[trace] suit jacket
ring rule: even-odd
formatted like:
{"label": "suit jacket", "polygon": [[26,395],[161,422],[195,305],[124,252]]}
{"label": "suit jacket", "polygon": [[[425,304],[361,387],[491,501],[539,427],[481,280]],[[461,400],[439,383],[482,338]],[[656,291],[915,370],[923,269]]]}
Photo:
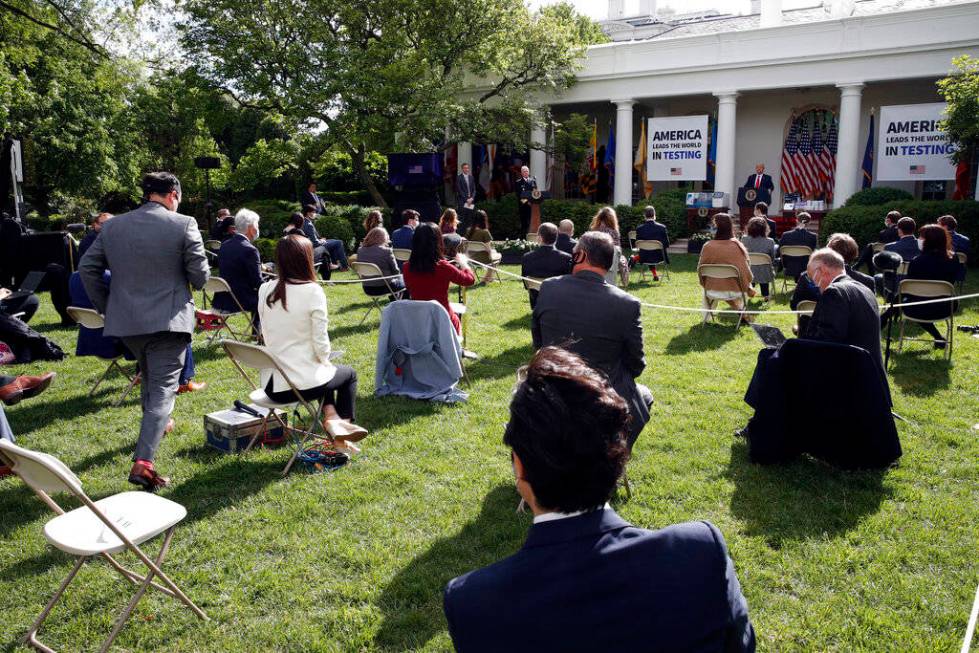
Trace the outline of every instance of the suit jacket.
{"label": "suit jacket", "polygon": [[[79,264],[79,272],[86,290],[94,306],[105,315],[104,335],[120,337],[151,334],[161,332],[193,333],[195,325],[194,303],[190,288],[201,289],[209,278],[209,267],[196,221],[191,217],[172,212],[157,202],[148,202],[133,211],[118,216],[103,224],[100,237],[95,240]],[[113,272],[112,293],[108,292],[102,281],[103,272],[108,269]]]}
{"label": "suit jacket", "polygon": [[898,240],[884,246],[885,251],[891,251],[899,254],[904,261],[910,261],[919,255],[921,251],[917,238],[914,236],[904,236]]}
{"label": "suit jacket", "polygon": [[[400,274],[397,260],[394,256],[392,248],[375,244],[374,246],[360,247],[357,253],[357,262],[371,263],[377,265],[383,276],[391,276]],[[392,281],[397,281],[397,279],[385,281],[384,280],[376,281],[368,281],[364,282],[365,287],[383,288],[387,288],[390,282],[392,287],[396,285]]]}
{"label": "suit jacket", "polygon": [[[572,258],[568,253],[558,250],[552,245],[543,245],[523,255],[521,263],[521,275],[525,277],[549,278],[571,273],[572,267]],[[532,309],[536,304],[539,291],[535,290],[528,290]]]}
{"label": "suit jacket", "polygon": [[[653,220],[647,220],[640,224],[636,228],[636,240],[656,240],[663,244],[664,252],[665,262],[669,264],[669,258],[667,250],[670,243],[666,226]],[[649,251],[640,251],[640,262],[644,263],[653,264],[663,262],[664,259],[657,252]]]}
{"label": "suit jacket", "polygon": [[[774,189],[774,184],[771,175],[763,173],[761,183],[758,190],[763,190],[769,193]],[[745,188],[756,188],[756,180],[757,174],[751,174],[747,179],[744,185]]]}
{"label": "suit jacket", "polygon": [[320,237],[313,221],[305,217],[304,219],[302,230],[304,235],[312,242],[314,248],[323,245],[324,241]]}
{"label": "suit jacket", "polygon": [[555,248],[568,254],[573,256],[573,250],[578,241],[565,233],[559,233],[555,244]]}
{"label": "suit jacket", "polygon": [[404,225],[394,231],[391,235],[392,247],[400,249],[411,249],[414,232],[414,229],[406,225]]}
{"label": "suit jacket", "polygon": [[317,213],[322,213],[325,207],[323,200],[315,193],[307,190],[302,193],[302,205],[313,205],[316,209]]}
{"label": "suit jacket", "polygon": [[886,244],[895,242],[900,238],[896,224],[891,226],[886,227],[879,232],[878,242]]}
{"label": "suit jacket", "polygon": [[968,255],[971,253],[971,239],[955,231],[951,232],[953,248],[956,253],[964,253]]}
{"label": "suit jacket", "polygon": [[804,246],[809,247],[814,251],[818,248],[818,240],[817,235],[809,231],[801,225],[784,233],[779,242],[779,246],[783,247],[787,245],[792,246]]}
{"label": "suit jacket", "polygon": [[455,196],[457,209],[463,208],[467,198],[471,196],[475,202],[476,190],[476,183],[472,174],[466,175],[460,173],[457,175],[455,185]]}
{"label": "suit jacket", "polygon": [[634,442],[649,418],[649,409],[634,381],[645,368],[642,327],[639,300],[616,287],[605,282],[603,277],[594,272],[584,271],[547,280],[542,285],[532,316],[532,335],[535,348],[550,345],[560,346],[581,356],[592,366],[604,372],[608,376],[613,388],[626,400],[632,419],[629,442]]}
{"label": "suit jacket", "polygon": [[529,212],[531,204],[520,202],[525,192],[529,192],[538,187],[537,182],[535,177],[529,176],[526,180],[522,177],[518,178],[514,184],[514,188],[517,196],[520,208]]}
{"label": "suit jacket", "polygon": [[[227,282],[235,296],[245,310],[253,312],[257,310],[258,290],[262,283],[261,272],[261,259],[258,249],[242,234],[236,233],[223,243],[218,252],[218,265],[221,278]],[[227,293],[218,293],[214,298],[213,305],[219,309],[229,311],[239,310],[234,301]]]}
{"label": "suit jacket", "polygon": [[769,235],[773,240],[777,235],[777,225],[775,221],[769,217],[766,216],[765,219],[767,223],[769,231]]}
{"label": "suit jacket", "polygon": [[79,259],[84,256],[84,255],[101,232],[90,229],[85,235],[78,245],[78,253]]}
{"label": "suit jacket", "polygon": [[856,346],[867,351],[882,375],[886,376],[883,366],[881,354],[880,317],[878,304],[874,293],[861,283],[844,274],[836,278],[820,295],[806,331],[804,337],[815,340]]}
{"label": "suit jacket", "polygon": [[460,653],[543,651],[755,651],[755,637],[741,589],[722,534],[710,522],[689,522],[654,531],[637,528],[620,518],[610,507],[576,516],[532,525],[522,549],[506,559],[451,580],[444,591],[444,608],[454,646]]}

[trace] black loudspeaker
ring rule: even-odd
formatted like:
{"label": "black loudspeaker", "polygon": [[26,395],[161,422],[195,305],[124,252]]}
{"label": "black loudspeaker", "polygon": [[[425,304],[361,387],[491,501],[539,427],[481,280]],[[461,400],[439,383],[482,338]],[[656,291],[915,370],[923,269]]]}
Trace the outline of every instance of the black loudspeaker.
{"label": "black loudspeaker", "polygon": [[194,159],[195,166],[200,169],[217,169],[221,167],[220,159],[216,157],[201,156]]}

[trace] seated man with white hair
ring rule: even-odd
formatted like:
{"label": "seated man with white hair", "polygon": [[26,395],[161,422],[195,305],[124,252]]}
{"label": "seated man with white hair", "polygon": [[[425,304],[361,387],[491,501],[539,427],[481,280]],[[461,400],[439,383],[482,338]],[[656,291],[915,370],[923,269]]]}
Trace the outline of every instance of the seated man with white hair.
{"label": "seated man with white hair", "polygon": [[557,227],[559,232],[555,244],[555,248],[568,254],[573,256],[573,251],[577,242],[574,238],[574,223],[569,219],[562,219]]}
{"label": "seated man with white hair", "polygon": [[[252,313],[253,324],[258,325],[258,289],[262,283],[261,274],[261,260],[258,250],[252,243],[259,235],[259,224],[260,216],[254,211],[247,209],[240,209],[235,216],[235,233],[221,245],[218,254],[218,265],[221,278],[227,282],[242,308]],[[214,308],[226,311],[236,311],[240,308],[227,293],[219,293],[214,298]]]}

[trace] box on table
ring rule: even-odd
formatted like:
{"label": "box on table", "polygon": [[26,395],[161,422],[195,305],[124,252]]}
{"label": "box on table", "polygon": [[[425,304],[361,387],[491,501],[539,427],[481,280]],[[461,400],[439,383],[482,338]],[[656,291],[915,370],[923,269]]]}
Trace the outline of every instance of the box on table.
{"label": "box on table", "polygon": [[[224,452],[237,452],[245,449],[252,437],[262,429],[262,418],[234,409],[228,409],[204,415],[204,427],[207,445]],[[282,443],[285,437],[283,423],[288,425],[288,413],[276,409],[275,413],[281,419],[282,424],[272,416],[266,424],[266,433],[256,441],[256,445],[267,443]],[[249,403],[250,408],[262,415],[267,415],[269,410]]]}

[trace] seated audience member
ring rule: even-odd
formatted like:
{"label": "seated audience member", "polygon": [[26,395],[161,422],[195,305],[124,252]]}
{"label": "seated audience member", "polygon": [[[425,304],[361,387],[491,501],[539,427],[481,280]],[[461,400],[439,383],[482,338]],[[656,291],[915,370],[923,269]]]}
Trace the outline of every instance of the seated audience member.
{"label": "seated audience member", "polygon": [[814,250],[818,248],[818,239],[816,234],[808,230],[808,225],[811,219],[809,212],[801,212],[796,215],[797,225],[792,229],[784,232],[779,242],[779,247],[792,246],[804,246]]}
{"label": "seated audience member", "polygon": [[79,243],[77,257],[79,261],[91,245],[100,234],[102,226],[105,222],[113,217],[113,213],[101,212],[93,218],[89,230]]}
{"label": "seated audience member", "polygon": [[306,234],[303,228],[305,223],[305,219],[302,213],[297,212],[293,212],[290,216],[284,229],[283,230],[283,236],[292,235],[298,235],[306,238]]}
{"label": "seated audience member", "polygon": [[523,548],[507,558],[449,581],[443,595],[444,610],[455,649],[461,653],[509,651],[754,651],[756,642],[745,599],[722,533],[709,521],[688,522],[653,531],[638,528],[621,519],[609,505],[629,455],[625,439],[630,415],[626,403],[610,386],[605,376],[574,354],[553,346],[536,352],[513,394],[503,443],[509,446],[517,490],[535,515]]}
{"label": "seated audience member", "polygon": [[[623,286],[628,287],[629,277],[628,261],[621,251],[621,239],[616,211],[611,207],[607,206],[599,210],[593,218],[589,230],[605,233],[612,239],[618,262],[618,272]],[[609,281],[614,283],[614,275],[616,271],[612,269]]]}
{"label": "seated audience member", "polygon": [[442,235],[445,257],[454,257],[458,251],[464,239],[457,233],[458,225],[458,217],[455,209],[447,208],[440,217],[439,225],[439,229]]}
{"label": "seated audience member", "polygon": [[558,226],[559,233],[555,244],[555,248],[568,254],[569,256],[573,254],[573,250],[577,242],[574,238],[574,223],[568,219],[562,219]]}
{"label": "seated audience member", "polygon": [[632,419],[629,424],[628,443],[630,450],[649,419],[649,408],[653,401],[651,390],[635,381],[645,368],[642,327],[639,300],[606,281],[605,276],[613,265],[615,249],[612,240],[607,233],[589,231],[582,235],[575,248],[573,274],[549,279],[543,282],[532,316],[532,336],[535,349],[551,345],[562,347],[579,355],[592,366],[607,374],[612,386],[626,402]]}
{"label": "seated audience member", "polygon": [[404,281],[412,300],[426,301],[435,300],[445,308],[457,333],[461,333],[461,324],[458,316],[453,312],[448,299],[449,284],[453,283],[465,287],[472,286],[475,282],[475,276],[469,267],[466,255],[456,253],[455,258],[456,266],[445,259],[442,235],[438,226],[427,222],[419,225],[414,232],[411,257],[403,266]]}
{"label": "seated audience member", "polygon": [[[471,211],[472,217],[472,224],[468,230],[465,237],[467,241],[484,243],[491,248],[489,252],[467,252],[470,259],[476,262],[486,265],[498,264],[503,257],[492,248],[493,237],[489,230],[489,219],[485,211],[481,210]],[[495,270],[486,267],[482,283],[492,282],[495,276]]]}
{"label": "seated audience member", "polygon": [[13,292],[9,289],[0,287],[0,312],[10,316],[18,316],[26,325],[36,313],[40,305],[40,300],[36,294],[32,293],[25,294],[15,297]]}
{"label": "seated audience member", "polygon": [[768,234],[774,239],[777,235],[777,226],[774,220],[771,219],[768,215],[769,208],[767,203],[763,202],[757,202],[754,207],[754,217],[760,217],[764,219],[768,226]]}
{"label": "seated audience member", "polygon": [[363,225],[365,234],[370,232],[374,228],[383,226],[382,221],[383,217],[381,211],[375,209],[370,211],[369,211],[363,222]]}
{"label": "seated audience member", "polygon": [[[874,278],[855,269],[850,265],[856,258],[859,250],[856,242],[849,234],[835,233],[830,236],[827,242],[827,248],[837,252],[843,258],[845,266],[845,273],[851,278],[867,287],[872,293],[876,293],[876,284]],[[801,301],[819,301],[819,290],[810,280],[807,273],[802,273],[790,300],[790,307],[795,311]],[[799,323],[802,328],[808,323],[809,316],[800,316]]]}
{"label": "seated audience member", "polygon": [[[125,346],[119,338],[104,335],[102,329],[92,329],[79,325],[75,356],[94,356],[109,359],[122,354],[128,361],[134,361],[135,357]],[[178,378],[178,394],[198,391],[206,388],[207,383],[194,381],[196,371],[192,347],[192,343],[188,343],[183,367]],[[80,308],[95,309],[94,305],[89,298],[79,273],[75,271],[69,279],[69,288],[72,306]],[[103,274],[102,283],[108,289],[111,285],[111,272],[107,269]]]}
{"label": "seated audience member", "polygon": [[[884,219],[884,228],[879,232],[877,243],[885,245],[897,241],[899,237],[897,227],[897,223],[902,217],[900,211],[889,211]],[[868,243],[860,255],[860,257],[852,267],[858,268],[865,264],[867,265],[869,271],[873,272],[872,258],[874,254],[874,243]]]}
{"label": "seated audience member", "polygon": [[221,208],[217,213],[214,226],[211,229],[209,234],[211,239],[223,242],[230,238],[233,234],[235,229],[235,220],[230,210],[226,208]]}
{"label": "seated audience member", "polygon": [[[734,266],[739,272],[741,285],[745,290],[750,298],[756,294],[751,286],[753,279],[747,250],[744,245],[734,239],[732,217],[726,213],[718,213],[713,216],[716,231],[713,239],[705,243],[701,251],[698,265],[711,264],[721,264]],[[707,278],[702,281],[705,289],[704,307],[708,309],[712,307],[708,302],[725,301],[735,310],[745,310],[737,279],[719,279]],[[709,314],[704,312],[705,323],[709,318]]]}
{"label": "seated audience member", "polygon": [[416,211],[411,209],[406,209],[402,214],[404,224],[391,234],[392,247],[398,249],[411,249],[414,232],[419,223],[420,214]]}
{"label": "seated audience member", "polygon": [[[316,284],[311,240],[289,234],[278,242],[276,248],[277,279],[266,282],[259,289],[259,312],[265,348],[273,354],[305,400],[312,402],[323,401],[322,417],[324,428],[335,440],[338,447],[355,453],[359,450],[352,443],[360,440],[367,435],[367,430],[354,424],[357,383],[357,374],[350,366],[331,363],[330,359],[331,347],[328,331],[327,303],[323,290]],[[281,403],[296,402],[295,395],[284,378],[276,371],[262,371],[262,387],[272,400]]]}
{"label": "seated audience member", "polygon": [[[955,254],[963,254],[967,257],[971,257],[971,241],[968,237],[957,232],[957,221],[952,215],[944,215],[939,218],[937,222],[941,226],[947,231],[951,239],[952,248]],[[966,274],[966,265],[960,264],[956,281],[964,281]]]}
{"label": "seated audience member", "polygon": [[329,254],[330,261],[325,261],[321,255],[319,262],[321,266],[321,276],[324,272],[323,267],[329,267],[329,263],[334,268],[344,271],[348,269],[348,262],[342,241],[335,239],[320,238],[314,223],[317,216],[317,211],[314,205],[305,205],[304,210],[304,221],[303,230],[306,236],[310,240],[315,252],[316,248],[322,247],[325,252]]}
{"label": "seated audience member", "polygon": [[899,236],[897,241],[885,245],[884,250],[894,252],[900,255],[904,261],[910,261],[920,253],[920,246],[915,236],[916,224],[913,218],[907,217],[902,217],[897,224]]}
{"label": "seated audience member", "polygon": [[767,254],[772,259],[772,265],[751,265],[750,267],[753,278],[753,282],[759,284],[762,295],[765,301],[770,301],[771,297],[769,292],[770,286],[774,281],[774,264],[776,256],[776,243],[769,235],[767,222],[763,218],[755,217],[749,220],[746,226],[746,235],[742,237],[741,242],[749,253]]}
{"label": "seated audience member", "polygon": [[659,241],[663,247],[663,252],[648,250],[639,250],[640,264],[651,266],[651,270],[654,281],[659,281],[656,265],[660,263],[669,263],[668,249],[670,242],[666,226],[656,220],[656,211],[654,206],[649,205],[644,208],[644,221],[636,227],[636,240],[648,240]]}
{"label": "seated audience member", "polygon": [[[218,265],[221,278],[227,282],[242,308],[252,314],[252,320],[256,333],[258,332],[258,290],[262,283],[261,270],[261,257],[253,242],[259,235],[259,227],[260,215],[248,209],[240,209],[235,217],[235,230],[231,237],[223,243],[218,253]],[[213,304],[215,308],[225,311],[238,311],[239,307],[233,298],[226,293],[219,293],[214,296]]]}
{"label": "seated audience member", "polygon": [[[362,242],[357,254],[357,263],[370,263],[378,266],[382,275],[386,277],[400,275],[401,273],[394,255],[392,248],[388,246],[388,234],[384,227],[378,226],[369,231]],[[391,292],[405,289],[403,277],[398,276],[397,278],[377,281],[368,281],[363,284],[366,294],[373,296],[391,295],[391,300],[395,299]]]}
{"label": "seated audience member", "polygon": [[[572,256],[555,248],[555,243],[558,235],[558,231],[554,224],[549,222],[545,222],[540,225],[537,233],[539,246],[523,255],[521,263],[521,276],[526,277],[545,279],[570,273],[572,266]],[[539,291],[531,289],[529,293],[530,304],[532,309],[536,306]]]}
{"label": "seated audience member", "polygon": [[40,394],[46,390],[56,376],[56,372],[48,372],[38,376],[23,376],[0,375],[0,402],[12,407],[23,399],[31,398]]}

